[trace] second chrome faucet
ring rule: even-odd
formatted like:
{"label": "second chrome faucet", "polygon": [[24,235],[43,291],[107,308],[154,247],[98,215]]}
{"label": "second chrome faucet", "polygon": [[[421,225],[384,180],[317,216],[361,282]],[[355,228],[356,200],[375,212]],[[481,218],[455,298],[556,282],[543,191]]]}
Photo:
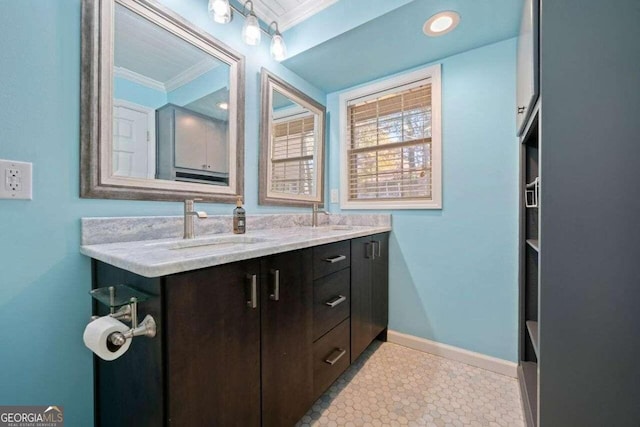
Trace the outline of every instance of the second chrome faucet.
{"label": "second chrome faucet", "polygon": [[330,215],[330,213],[324,209],[320,210],[319,209],[319,205],[316,203],[313,204],[312,219],[312,227],[318,227],[318,213],[322,213],[326,215]]}
{"label": "second chrome faucet", "polygon": [[194,208],[195,202],[203,199],[188,199],[184,201],[184,239],[191,239],[195,238],[195,217],[202,218],[200,219],[207,218],[207,213],[203,211],[195,211]]}

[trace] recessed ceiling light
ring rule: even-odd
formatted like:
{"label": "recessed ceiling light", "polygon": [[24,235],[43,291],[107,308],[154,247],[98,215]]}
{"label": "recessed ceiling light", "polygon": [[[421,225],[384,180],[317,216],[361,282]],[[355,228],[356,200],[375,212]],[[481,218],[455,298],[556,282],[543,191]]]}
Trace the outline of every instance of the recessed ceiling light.
{"label": "recessed ceiling light", "polygon": [[446,11],[435,14],[425,22],[423,28],[424,33],[429,36],[438,36],[443,35],[453,30],[458,24],[460,20],[460,16],[457,12],[451,11]]}
{"label": "recessed ceiling light", "polygon": [[228,110],[229,107],[227,102],[221,102],[217,104],[218,107],[223,110]]}

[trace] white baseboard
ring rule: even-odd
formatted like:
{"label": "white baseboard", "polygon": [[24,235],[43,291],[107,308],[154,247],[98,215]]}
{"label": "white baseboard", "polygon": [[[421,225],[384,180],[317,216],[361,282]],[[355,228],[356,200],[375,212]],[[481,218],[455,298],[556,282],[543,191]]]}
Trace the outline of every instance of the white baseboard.
{"label": "white baseboard", "polygon": [[474,352],[449,345],[410,335],[405,334],[395,331],[389,330],[387,336],[387,341],[413,349],[456,361],[487,370],[510,377],[517,378],[517,364],[513,362]]}

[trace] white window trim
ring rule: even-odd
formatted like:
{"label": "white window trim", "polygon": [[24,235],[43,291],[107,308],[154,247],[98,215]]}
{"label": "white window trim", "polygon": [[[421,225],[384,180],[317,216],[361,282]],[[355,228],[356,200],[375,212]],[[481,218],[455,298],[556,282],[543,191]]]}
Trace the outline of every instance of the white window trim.
{"label": "white window trim", "polygon": [[[340,209],[365,209],[369,210],[400,209],[442,209],[442,150],[441,127],[441,64],[427,67],[360,87],[341,94],[339,98],[340,110]],[[390,90],[397,87],[406,85],[429,78],[431,83],[432,109],[432,130],[431,151],[432,161],[432,201],[413,200],[373,201],[369,200],[363,201],[348,201],[348,158],[347,154],[348,146],[347,129],[348,125],[347,112],[347,106],[348,102],[355,99],[369,97],[373,94]]]}

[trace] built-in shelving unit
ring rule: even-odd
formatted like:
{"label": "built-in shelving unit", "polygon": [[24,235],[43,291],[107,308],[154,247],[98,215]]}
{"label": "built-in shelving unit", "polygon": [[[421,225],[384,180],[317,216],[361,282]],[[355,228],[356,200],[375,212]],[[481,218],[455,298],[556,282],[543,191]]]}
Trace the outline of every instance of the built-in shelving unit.
{"label": "built-in shelving unit", "polygon": [[521,388],[525,418],[528,426],[532,427],[537,426],[538,408],[538,364],[540,356],[538,319],[539,307],[539,260],[540,256],[539,223],[539,193],[544,183],[539,166],[539,154],[540,142],[538,126],[540,108],[538,103],[533,109],[531,117],[520,140],[521,144],[521,186],[520,255],[520,325],[519,329],[520,343],[520,366],[518,371]]}

